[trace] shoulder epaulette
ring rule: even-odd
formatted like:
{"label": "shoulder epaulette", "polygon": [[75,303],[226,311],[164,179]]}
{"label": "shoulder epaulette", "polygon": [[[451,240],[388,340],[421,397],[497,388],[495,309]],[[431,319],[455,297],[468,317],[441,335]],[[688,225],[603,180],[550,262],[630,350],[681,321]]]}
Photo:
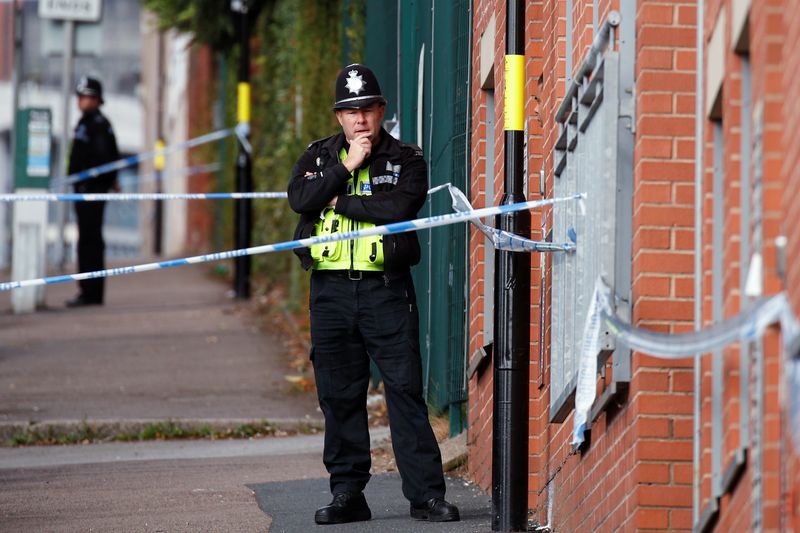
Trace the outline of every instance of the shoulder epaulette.
{"label": "shoulder epaulette", "polygon": [[421,157],[425,156],[424,155],[422,148],[415,144],[411,143],[401,143],[402,148],[405,150],[412,150],[416,156]]}
{"label": "shoulder epaulette", "polygon": [[308,144],[307,149],[312,147],[314,145],[322,143],[334,136],[335,135],[331,135],[326,137],[315,140]]}

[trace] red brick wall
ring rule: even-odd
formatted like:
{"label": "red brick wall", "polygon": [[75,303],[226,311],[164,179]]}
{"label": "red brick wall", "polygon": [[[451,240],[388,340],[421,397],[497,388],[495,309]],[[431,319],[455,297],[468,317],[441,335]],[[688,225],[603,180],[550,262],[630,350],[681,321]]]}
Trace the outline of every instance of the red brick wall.
{"label": "red brick wall", "polygon": [[[188,86],[188,113],[190,138],[212,130],[212,115],[214,91],[209,89],[215,85],[213,53],[207,46],[192,48],[189,65],[189,79],[193,81]],[[188,252],[207,251],[212,238],[214,215],[211,202],[189,201],[187,205],[187,237],[186,248]],[[205,173],[187,177],[187,193],[203,193],[212,192],[213,183],[211,174]],[[207,147],[190,150],[188,165],[192,166],[205,164],[210,161],[202,153],[209,151]]]}
{"label": "red brick wall", "polygon": [[[791,99],[792,95],[783,93],[783,76],[785,71],[782,55],[785,38],[785,21],[790,13],[796,17],[796,5],[785,9],[780,0],[766,0],[753,3],[751,14],[751,54],[754,67],[753,100],[763,104],[764,128],[764,242],[765,290],[769,294],[782,290],[781,283],[776,274],[774,239],[781,233],[783,222],[782,199],[786,179],[782,172],[782,163],[784,152],[782,139],[785,125],[789,124],[782,115],[784,100]],[[787,457],[782,453],[781,429],[780,392],[782,357],[777,336],[773,334],[765,341],[765,365],[764,472],[763,525],[764,531],[774,531],[785,530],[787,494],[785,489],[789,473]],[[798,232],[797,225],[789,229]]]}
{"label": "red brick wall", "polygon": [[[783,193],[784,223],[783,229],[788,238],[785,286],[788,292],[796,316],[800,316],[800,261],[795,260],[800,256],[800,232],[797,228],[796,221],[800,220],[800,137],[790,128],[785,128],[783,138],[785,153],[782,169],[787,182]],[[783,112],[785,124],[800,124],[800,102],[796,97],[800,92],[800,51],[797,46],[800,41],[800,15],[786,18],[785,25],[786,33],[783,50],[783,95],[794,95],[784,99]],[[787,485],[788,493],[784,510],[789,526],[795,531],[800,531],[800,452],[800,442],[793,443],[790,436],[785,435],[785,448],[787,452]],[[784,13],[789,13],[797,6],[793,0],[784,0]]]}
{"label": "red brick wall", "polygon": [[13,68],[13,55],[14,51],[13,40],[13,13],[14,5],[10,3],[0,3],[0,81],[10,81]]}
{"label": "red brick wall", "polygon": [[[471,477],[481,486],[488,490],[491,484],[492,408],[492,373],[490,364],[487,369],[477,374],[469,381],[468,388],[469,407],[468,414],[469,469]],[[472,167],[470,173],[470,198],[475,207],[483,207],[497,203],[495,198],[485,198],[484,190],[487,168],[486,160],[487,124],[487,95],[481,87],[479,51],[473,56],[472,81],[472,119]],[[469,252],[471,269],[469,276],[470,297],[469,314],[469,355],[475,354],[477,350],[487,342],[483,335],[484,313],[484,262],[486,251],[479,233],[470,227],[471,236]],[[504,3],[497,1],[475,2],[473,19],[472,50],[480,50],[481,35],[487,30],[491,17]],[[495,121],[495,131],[489,133],[494,145],[495,169],[502,169],[502,122]],[[502,69],[495,68],[495,86],[501,89]],[[499,36],[502,15],[497,12],[495,26]],[[495,179],[494,191],[502,190],[502,178]],[[499,104],[502,100],[497,93],[494,101]],[[500,105],[496,105],[495,116],[499,114]],[[495,57],[495,66],[499,61]]]}
{"label": "red brick wall", "polygon": [[[783,137],[786,150],[786,155],[783,165],[783,171],[787,181],[784,196],[784,228],[788,237],[787,258],[800,258],[800,231],[792,231],[791,221],[800,221],[800,137],[793,132],[793,128],[785,128]],[[783,94],[793,96],[784,100],[784,119],[786,124],[800,124],[800,101],[796,97],[800,92],[800,51],[797,46],[800,41],[800,19],[795,12],[795,16],[786,18],[786,37],[784,41],[783,56],[784,63],[783,74]],[[800,317],[800,261],[788,259],[787,264],[786,286],[796,315]],[[789,13],[797,8],[796,1],[784,0],[784,12]]]}
{"label": "red brick wall", "polygon": [[[716,201],[723,210],[724,229],[722,289],[724,316],[728,317],[740,311],[740,270],[739,247],[741,242],[740,169],[741,148],[740,143],[741,125],[743,120],[741,96],[742,92],[741,59],[732,50],[729,34],[732,22],[731,7],[725,2],[716,1],[707,4],[704,25],[707,49],[715,24],[719,18],[725,16],[725,77],[723,83],[721,124],[724,153],[722,168],[725,189],[721,195],[713,189],[714,171],[714,123],[707,120],[705,124],[703,227],[703,281],[704,285],[703,322],[707,326],[713,322],[712,305],[712,285],[717,282],[712,277],[713,234],[714,230],[713,213]],[[730,465],[740,441],[739,388],[739,353],[736,346],[728,346],[723,351],[723,381],[724,393],[721,407],[723,412],[721,462],[723,471]],[[702,363],[702,383],[701,394],[702,416],[701,461],[699,467],[702,474],[700,510],[705,510],[712,498],[712,377],[714,370],[710,354],[705,354]],[[721,510],[718,526],[722,530],[747,530],[751,521],[750,498],[743,497],[744,491],[723,494],[719,503]],[[751,472],[747,472],[736,486],[751,486]]]}
{"label": "red brick wall", "polygon": [[[572,417],[561,424],[549,424],[549,362],[539,369],[538,255],[533,257],[532,270],[529,504],[538,523],[547,522],[548,488],[553,487],[553,526],[564,531],[631,529],[640,528],[685,529],[691,526],[691,362],[665,366],[661,361],[636,355],[631,398],[614,416],[601,415],[592,428],[592,445],[583,456],[569,456]],[[692,288],[693,72],[694,20],[686,14],[693,4],[646,2],[638,14],[638,77],[640,82],[637,120],[634,266],[635,319],[652,328],[679,332],[692,326]],[[547,191],[552,191],[552,147],[555,141],[554,115],[565,90],[565,1],[536,1],[528,3],[526,16],[527,102],[530,153],[529,180],[533,190],[538,190],[536,175],[540,168],[546,169]],[[480,485],[489,490],[491,479],[491,370],[470,382],[470,471]],[[496,112],[495,191],[502,188],[502,79],[504,2],[475,1],[473,73],[479,73],[479,38],[494,8],[498,23],[495,62]],[[470,354],[482,344],[483,239],[472,239]],[[474,91],[472,195],[476,205],[483,205],[485,97],[477,87]],[[573,69],[580,62],[592,40],[592,2],[575,1],[573,8]],[[601,24],[613,4],[601,1],[598,19]],[[539,238],[540,219],[532,219],[533,237]],[[543,386],[539,387],[539,373],[544,373]],[[542,98],[539,106],[533,97],[535,93]]]}
{"label": "red brick wall", "polygon": [[[475,4],[473,22],[473,94],[472,139],[473,165],[471,171],[471,197],[474,206],[497,205],[502,197],[504,185],[503,163],[504,137],[502,108],[503,96],[503,72],[505,49],[505,2],[501,0],[486,0]],[[541,10],[541,3],[529,2],[526,6],[525,26],[526,86],[525,110],[528,132],[528,167],[532,176],[526,196],[529,200],[541,197],[538,190],[538,171],[542,166],[542,130],[538,113],[539,90],[538,81],[542,71],[542,48],[541,20],[533,14]],[[492,369],[490,365],[484,372],[477,374],[469,382],[469,414],[470,472],[474,479],[488,491],[491,482],[492,396]],[[494,198],[485,197],[487,120],[486,113],[487,95],[480,87],[480,39],[494,13],[496,37],[494,53],[495,129],[489,136],[494,140]],[[482,337],[484,320],[493,320],[493,316],[484,317],[484,260],[486,251],[482,236],[473,229],[470,244],[470,287],[469,354],[473,354],[488,341]],[[532,263],[531,284],[531,354],[538,354],[539,334],[539,288],[541,276],[540,264],[537,257]],[[546,416],[534,407],[536,395],[532,384],[531,425],[546,421]],[[538,213],[532,213],[532,238],[541,239],[541,220]],[[538,382],[538,364],[531,365],[532,382]],[[536,447],[532,439],[531,450],[535,457]]]}
{"label": "red brick wall", "polygon": [[[539,259],[534,255],[532,266],[529,504],[534,520],[547,523],[548,502],[552,507],[552,526],[560,531],[689,530],[692,526],[693,359],[670,363],[638,353],[633,355],[633,377],[627,400],[611,412],[604,413],[593,423],[590,447],[580,455],[569,456],[571,415],[561,424],[549,424],[549,306],[545,310],[545,346],[539,347]],[[633,322],[655,331],[678,333],[693,329],[694,289],[694,218],[695,42],[696,4],[690,0],[650,0],[637,3],[636,90],[632,264]],[[772,294],[783,288],[776,274],[774,240],[783,230],[789,237],[787,286],[796,312],[800,310],[800,256],[800,197],[800,140],[786,124],[800,123],[800,51],[800,17],[786,17],[795,8],[789,0],[754,2],[750,18],[751,103],[763,111],[763,237],[765,293]],[[705,4],[704,32],[707,44],[722,8],[727,21],[722,107],[724,190],[717,195],[713,190],[713,122],[705,121],[702,259],[703,283],[702,320],[707,326],[712,320],[713,209],[716,201],[724,214],[722,287],[724,318],[741,311],[740,262],[741,230],[740,164],[742,126],[747,123],[754,132],[753,117],[742,113],[742,58],[733,51],[730,40],[732,0],[711,0]],[[565,90],[566,1],[536,0],[527,3],[526,23],[527,93],[531,188],[536,189],[538,169],[546,169],[547,191],[552,191],[552,148],[558,133],[553,117]],[[780,400],[781,354],[777,332],[771,331],[764,339],[763,455],[762,524],[765,532],[800,528],[800,457],[793,453]],[[498,19],[495,58],[495,204],[502,189],[502,72],[505,1],[478,0],[474,1],[473,160],[471,193],[476,205],[484,205],[486,96],[478,87],[480,36],[494,10]],[[470,472],[483,488],[491,489],[491,369],[470,381]],[[723,417],[722,468],[729,466],[740,443],[740,354],[736,345],[723,350]],[[751,456],[741,478],[720,500],[714,531],[748,531],[753,523],[753,469]],[[699,465],[702,509],[711,499],[712,358],[704,357],[701,366],[701,455]],[[483,238],[471,240],[470,307],[470,354],[483,344],[483,310]],[[573,0],[573,68],[579,64],[591,40],[592,2]],[[601,0],[599,23],[615,4]],[[540,220],[534,215],[532,237],[539,238]],[[539,349],[544,349],[544,367],[539,366]],[[545,292],[549,290],[549,261]]]}
{"label": "red brick wall", "polygon": [[[677,333],[690,328],[693,315],[692,293],[693,279],[693,205],[694,79],[693,70],[694,44],[694,3],[685,1],[655,2],[638,3],[636,30],[636,131],[634,157],[632,300],[633,321],[638,325],[652,330]],[[683,360],[672,363],[635,353],[633,357],[633,374],[628,401],[616,416],[630,422],[623,423],[603,413],[592,431],[603,422],[609,425],[609,437],[614,426],[630,426],[631,430],[612,449],[615,454],[620,448],[630,454],[630,470],[620,469],[632,494],[623,502],[631,517],[617,524],[626,529],[684,530],[691,528],[692,381],[691,360]]]}
{"label": "red brick wall", "polygon": [[[713,155],[711,143],[712,122],[706,121],[706,199],[704,203],[704,285],[704,320],[711,320],[711,284],[712,226],[711,213],[715,202],[721,202],[725,213],[724,262],[724,313],[727,318],[740,311],[739,269],[748,267],[739,264],[740,226],[740,135],[743,122],[748,120],[754,132],[753,116],[742,116],[741,101],[742,96],[741,59],[733,52],[730,36],[732,4],[727,0],[709,4],[704,27],[708,41],[722,6],[727,17],[725,71],[723,82],[722,124],[725,147],[724,169],[725,189],[723,196],[711,195]],[[753,2],[750,17],[750,48],[752,109],[763,109],[763,161],[760,170],[763,174],[763,232],[764,282],[766,294],[773,294],[782,288],[776,275],[774,240],[779,234],[781,225],[781,190],[783,186],[781,134],[784,120],[781,116],[782,101],[781,50],[784,38],[781,19],[783,15],[780,1]],[[763,371],[765,387],[763,420],[751,417],[751,425],[762,425],[763,450],[761,524],[764,531],[782,531],[781,516],[787,497],[784,489],[787,473],[781,457],[781,416],[779,398],[781,356],[777,337],[774,332],[765,337]],[[719,500],[719,516],[715,531],[750,530],[753,522],[753,457],[751,454],[743,477]],[[723,404],[724,408],[723,471],[727,467],[739,442],[739,350],[729,348],[725,351]],[[710,499],[710,467],[712,443],[710,434],[711,404],[711,364],[709,358],[704,358],[703,409],[704,430],[702,439],[703,505]],[[753,395],[752,384],[747,393]]]}

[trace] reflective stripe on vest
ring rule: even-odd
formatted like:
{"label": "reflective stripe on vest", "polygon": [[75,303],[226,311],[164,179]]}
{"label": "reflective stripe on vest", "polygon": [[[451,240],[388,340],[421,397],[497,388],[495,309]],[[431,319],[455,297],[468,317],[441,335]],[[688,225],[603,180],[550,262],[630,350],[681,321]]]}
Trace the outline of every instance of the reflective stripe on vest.
{"label": "reflective stripe on vest", "polygon": [[[350,269],[358,271],[382,271],[384,261],[383,236],[378,235],[364,238],[311,245],[311,254],[314,261],[314,269],[321,270],[345,270]],[[314,236],[328,235],[339,232],[367,229],[376,226],[372,223],[353,220],[343,215],[335,213],[334,208],[329,207],[323,210],[315,227]],[[371,186],[368,169],[360,169],[356,180],[353,172],[347,183],[347,195],[356,195],[367,196],[371,195]],[[343,147],[339,155],[341,161],[348,154]]]}

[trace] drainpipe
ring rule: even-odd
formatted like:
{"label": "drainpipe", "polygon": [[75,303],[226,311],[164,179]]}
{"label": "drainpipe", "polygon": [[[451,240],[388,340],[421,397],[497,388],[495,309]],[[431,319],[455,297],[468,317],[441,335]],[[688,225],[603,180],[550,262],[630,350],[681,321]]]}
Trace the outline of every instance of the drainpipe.
{"label": "drainpipe", "polygon": [[[163,31],[159,30],[157,36],[157,59],[156,82],[156,125],[155,138],[156,150],[163,150],[164,146],[163,138],[164,108],[164,99],[165,47]],[[157,200],[154,204],[154,232],[153,251],[155,256],[160,257],[163,253],[163,234],[164,202]],[[165,158],[163,154],[156,157],[154,161],[154,167],[156,174],[156,193],[163,193],[163,171],[165,164]]]}
{"label": "drainpipe", "polygon": [[[237,107],[238,123],[247,125],[248,132],[244,134],[245,140],[249,141],[250,103],[250,85],[249,81],[250,57],[250,22],[248,14],[248,0],[231,0],[232,11],[238,13],[237,19],[240,42],[240,54],[238,78],[238,96]],[[251,244],[252,214],[252,200],[247,199],[237,201],[235,205],[235,249],[249,248]],[[239,152],[236,163],[236,192],[251,192],[253,188],[252,169],[251,158],[242,142],[239,142]],[[234,289],[237,299],[250,299],[250,283],[251,261],[250,256],[235,257],[234,282]]]}
{"label": "drainpipe", "polygon": [[[497,250],[496,254],[494,387],[493,394],[492,507],[492,531],[527,531],[528,471],[528,407],[530,302],[530,254]],[[504,122],[505,148],[503,205],[525,201],[523,166],[524,106],[524,82],[525,78],[524,33],[525,0],[506,0],[506,45],[504,91]],[[526,237],[530,236],[530,214],[527,210],[499,215],[496,220],[500,229]]]}

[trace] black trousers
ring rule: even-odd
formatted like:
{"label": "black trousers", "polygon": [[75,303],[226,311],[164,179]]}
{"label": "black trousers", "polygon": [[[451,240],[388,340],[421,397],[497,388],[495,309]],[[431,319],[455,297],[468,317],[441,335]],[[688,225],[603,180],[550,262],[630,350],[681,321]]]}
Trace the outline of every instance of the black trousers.
{"label": "black trousers", "polygon": [[445,488],[440,451],[429,422],[427,406],[423,398],[419,341],[419,319],[411,276],[387,284],[381,275],[366,276],[360,280],[352,280],[340,273],[313,271],[311,278],[310,308],[311,314],[312,360],[316,378],[319,403],[325,419],[324,463],[329,473],[331,493],[363,491],[370,477],[371,458],[366,401],[369,378],[369,354],[380,370],[383,378],[393,447],[402,482],[403,495],[416,505],[434,497],[444,497]]}
{"label": "black trousers", "polygon": [[[78,231],[77,256],[79,272],[91,272],[105,269],[104,257],[105,247],[102,230],[105,202],[75,202],[75,209],[77,217]],[[102,303],[104,296],[104,278],[85,280],[78,281],[80,293],[84,300],[95,303]]]}

